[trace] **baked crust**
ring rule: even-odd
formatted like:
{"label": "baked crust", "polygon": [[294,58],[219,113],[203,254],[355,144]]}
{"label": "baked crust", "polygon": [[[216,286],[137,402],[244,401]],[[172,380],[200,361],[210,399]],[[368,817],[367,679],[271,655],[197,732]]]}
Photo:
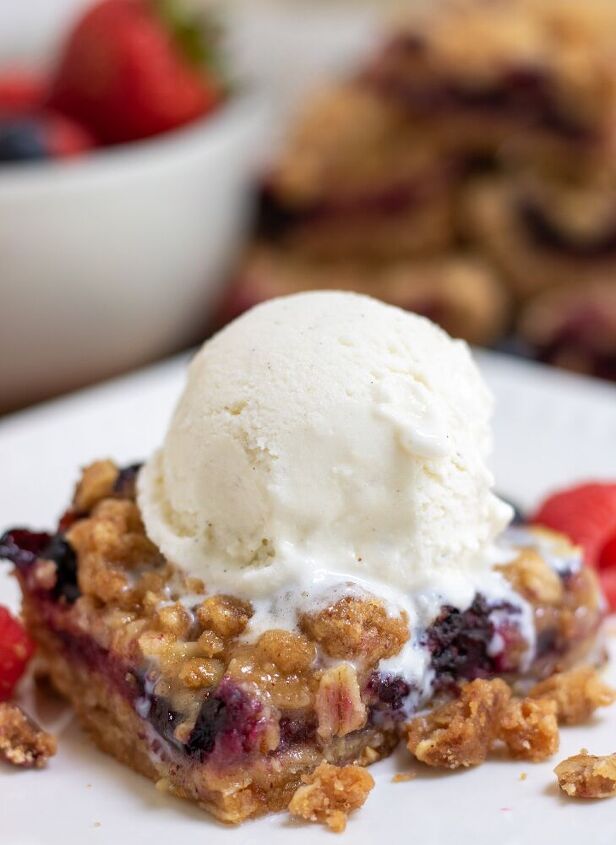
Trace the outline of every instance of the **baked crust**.
{"label": "baked crust", "polygon": [[17,704],[10,702],[0,702],[0,758],[14,766],[26,768],[41,768],[45,766],[50,757],[54,756],[57,750],[57,744],[54,737],[39,727]]}

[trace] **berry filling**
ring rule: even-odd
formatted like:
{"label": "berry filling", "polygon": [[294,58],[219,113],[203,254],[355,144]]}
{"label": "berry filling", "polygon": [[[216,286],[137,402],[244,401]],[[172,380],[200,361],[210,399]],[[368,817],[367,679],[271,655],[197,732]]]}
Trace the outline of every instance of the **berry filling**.
{"label": "berry filling", "polygon": [[[447,690],[456,687],[461,680],[470,680],[489,677],[497,673],[514,669],[518,661],[520,651],[524,644],[517,626],[511,621],[520,613],[519,609],[508,603],[489,605],[483,596],[477,596],[470,607],[462,612],[452,607],[444,607],[435,621],[426,631],[423,640],[431,652],[431,666],[435,673],[435,690]],[[498,649],[493,647],[497,636]]]}
{"label": "berry filling", "polygon": [[398,59],[403,62],[428,51],[430,46],[412,34],[408,36],[399,36],[392,40],[370,73],[369,78],[379,89],[405,103],[413,109],[428,115],[459,111],[481,114],[491,114],[552,132],[569,141],[591,142],[595,139],[592,130],[565,112],[554,96],[554,82],[549,73],[521,64],[509,68],[493,83],[470,82],[463,83],[446,78],[430,80],[418,69],[414,79],[409,70],[405,78],[396,77],[396,71],[389,73],[390,61],[395,69]]}
{"label": "berry filling", "polygon": [[72,604],[80,595],[77,579],[77,560],[74,551],[62,534],[50,535],[44,532],[31,532],[25,529],[13,529],[6,532],[0,539],[0,558],[4,558],[12,562],[18,570],[26,574],[38,559],[53,561],[56,565],[56,578],[51,593],[54,599],[63,599]]}
{"label": "berry filling", "polygon": [[452,167],[441,169],[440,175],[430,174],[429,178],[419,179],[405,183],[401,181],[377,190],[359,192],[353,195],[320,201],[297,208],[291,207],[276,195],[274,187],[266,185],[259,198],[258,225],[258,233],[269,241],[281,239],[296,227],[352,217],[362,217],[366,216],[379,218],[392,217],[417,209],[425,202],[429,202],[442,186],[445,179],[449,180],[452,174]]}
{"label": "berry filling", "polygon": [[119,472],[112,489],[114,495],[121,498],[134,499],[136,494],[136,482],[138,474],[143,464],[141,463],[135,463],[122,468]]}
{"label": "berry filling", "polygon": [[382,674],[375,672],[370,676],[367,686],[367,691],[373,703],[372,705],[375,711],[386,711],[393,712],[400,711],[404,704],[405,700],[411,692],[411,687],[402,677]]}
{"label": "berry filling", "polygon": [[518,202],[516,212],[522,224],[536,245],[540,248],[560,252],[571,257],[586,259],[598,259],[612,256],[616,250],[616,226],[612,224],[584,238],[574,237],[563,231],[551,220],[545,211],[530,199],[527,198]]}

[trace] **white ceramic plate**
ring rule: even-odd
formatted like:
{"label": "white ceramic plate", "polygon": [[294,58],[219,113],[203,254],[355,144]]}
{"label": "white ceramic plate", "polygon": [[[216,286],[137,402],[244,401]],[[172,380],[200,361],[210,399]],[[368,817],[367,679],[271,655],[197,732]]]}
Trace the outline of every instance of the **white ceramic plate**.
{"label": "white ceramic plate", "polygon": [[[551,770],[556,761],[585,747],[597,754],[616,750],[616,708],[599,715],[590,727],[563,730],[561,750],[553,762],[537,765],[496,760],[469,772],[443,774],[412,766],[403,752],[371,768],[378,783],[364,808],[351,819],[345,836],[356,845],[386,841],[392,845],[522,845],[545,843],[614,845],[616,801],[574,803],[560,796]],[[60,752],[46,771],[22,772],[0,768],[0,842],[7,845],[149,845],[168,841],[239,845],[296,845],[333,841],[325,828],[292,822],[283,814],[228,830],[186,802],[158,794],[152,784],[92,748],[63,705],[31,701],[41,721],[59,734]],[[0,524],[49,525],[65,505],[80,464],[109,454],[121,462],[142,458],[159,442],[174,400],[182,384],[184,360],[177,360],[0,422]],[[479,362],[497,397],[495,466],[500,490],[528,506],[552,486],[589,477],[616,477],[616,392],[614,388],[483,353]],[[17,593],[11,579],[0,576],[0,601],[17,606]],[[413,770],[417,776],[411,782],[391,783],[394,772]],[[611,680],[616,684],[616,669],[611,668]]]}

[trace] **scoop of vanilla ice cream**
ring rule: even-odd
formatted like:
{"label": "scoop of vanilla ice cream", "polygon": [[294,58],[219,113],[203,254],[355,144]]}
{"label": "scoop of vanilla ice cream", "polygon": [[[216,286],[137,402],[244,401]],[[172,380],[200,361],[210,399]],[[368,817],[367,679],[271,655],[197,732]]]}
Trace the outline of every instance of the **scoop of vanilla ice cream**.
{"label": "scoop of vanilla ice cream", "polygon": [[510,509],[491,492],[492,478],[485,462],[490,446],[491,398],[463,341],[454,341],[428,320],[361,295],[333,292],[312,292],[276,299],[252,309],[205,343],[190,365],[187,382],[163,444],[139,474],[138,499],[148,535],[171,561],[204,580],[209,588],[256,598],[293,585],[299,588],[330,574],[409,591],[440,579],[485,567],[489,547],[510,518]]}

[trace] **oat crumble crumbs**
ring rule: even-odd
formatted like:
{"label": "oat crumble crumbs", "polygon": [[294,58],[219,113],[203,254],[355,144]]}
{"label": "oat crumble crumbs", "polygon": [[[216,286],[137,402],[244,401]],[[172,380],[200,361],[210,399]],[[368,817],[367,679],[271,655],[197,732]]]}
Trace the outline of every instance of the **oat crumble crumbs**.
{"label": "oat crumble crumbs", "polygon": [[524,759],[536,762],[547,759],[557,752],[559,745],[559,733],[555,702],[545,699],[534,700],[530,698],[512,699],[506,707],[498,729],[498,738],[504,742],[510,755],[516,759]]}
{"label": "oat crumble crumbs", "polygon": [[390,617],[382,603],[375,599],[359,599],[348,595],[316,614],[303,614],[300,623],[303,631],[312,639],[320,644],[326,654],[331,657],[349,660],[360,659],[368,664],[373,664],[382,659],[391,657],[398,653],[409,637],[408,622],[405,612],[396,617]]}
{"label": "oat crumble crumbs", "polygon": [[73,502],[75,509],[79,512],[90,512],[98,502],[112,495],[114,484],[118,476],[118,468],[112,460],[99,460],[85,467],[75,490]]}
{"label": "oat crumble crumbs", "polygon": [[487,680],[478,679],[463,686],[459,699],[445,704],[424,715],[413,719],[407,727],[407,749],[419,760],[427,765],[452,769],[477,765],[483,762],[497,736],[502,717],[511,697],[511,690],[501,679]]}
{"label": "oat crumble crumbs", "polygon": [[530,548],[521,550],[520,554],[512,563],[497,567],[503,574],[515,589],[532,602],[550,605],[557,605],[563,600],[564,588],[559,576],[535,550]]}
{"label": "oat crumble crumbs", "polygon": [[399,773],[395,774],[392,778],[392,783],[398,783],[411,781],[416,778],[416,774],[411,772],[404,773]]}
{"label": "oat crumble crumbs", "polygon": [[40,728],[33,720],[29,718],[17,704],[3,701],[0,705],[0,758],[13,765],[26,768],[34,767],[39,768],[43,767],[51,756],[55,755],[57,748],[57,744],[54,737]]}
{"label": "oat crumble crumbs", "polygon": [[407,748],[419,760],[427,765],[453,769],[483,763],[496,742],[503,742],[512,758],[538,762],[552,756],[559,748],[559,735],[556,703],[549,699],[513,698],[509,686],[501,679],[472,681],[462,688],[459,698],[441,705],[427,714],[413,719],[407,727]]}
{"label": "oat crumble crumbs", "polygon": [[519,776],[519,780],[522,781],[528,780],[527,779],[528,776],[526,772],[521,772]]}
{"label": "oat crumble crumbs", "polygon": [[603,681],[595,669],[589,666],[583,666],[564,672],[555,674],[535,686],[530,692],[530,697],[535,699],[550,700],[556,704],[558,721],[563,724],[574,725],[587,721],[597,708],[608,706],[616,701],[616,692]]}
{"label": "oat crumble crumbs", "polygon": [[611,797],[616,795],[616,753],[604,756],[593,756],[584,751],[579,754],[566,759],[559,763],[554,770],[560,787],[569,797],[582,799]]}
{"label": "oat crumble crumbs", "polygon": [[333,831],[338,833],[344,831],[349,813],[363,805],[374,784],[374,779],[365,769],[356,765],[350,765],[339,767],[323,761],[312,774],[303,777],[303,783],[295,792],[288,806],[290,814],[308,820],[324,823]]}

